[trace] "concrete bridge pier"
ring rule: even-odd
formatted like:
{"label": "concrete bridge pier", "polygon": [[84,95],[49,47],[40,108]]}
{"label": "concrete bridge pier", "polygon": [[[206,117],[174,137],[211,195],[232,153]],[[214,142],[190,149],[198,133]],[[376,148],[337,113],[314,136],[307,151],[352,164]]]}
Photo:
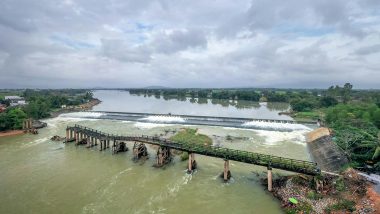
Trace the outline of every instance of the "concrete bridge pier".
{"label": "concrete bridge pier", "polygon": [[65,142],[67,143],[70,137],[70,130],[68,129],[66,129],[66,137]]}
{"label": "concrete bridge pier", "polygon": [[135,142],[133,148],[133,160],[136,161],[143,157],[147,157],[148,155],[147,149],[144,143],[139,143]]}
{"label": "concrete bridge pier", "polygon": [[103,142],[104,141],[100,140],[100,150],[98,151],[102,151],[103,149]]}
{"label": "concrete bridge pier", "polygon": [[157,162],[156,163],[156,167],[161,167],[171,162],[172,158],[170,148],[168,147],[160,146],[157,151],[157,156],[156,158]]}
{"label": "concrete bridge pier", "polygon": [[116,139],[114,139],[112,147],[112,154],[115,154],[116,152],[117,145],[118,143]]}
{"label": "concrete bridge pier", "polygon": [[93,145],[92,144],[91,139],[92,141],[91,137],[89,137],[85,135],[84,134],[84,139],[86,142],[86,147],[89,148]]}
{"label": "concrete bridge pier", "polygon": [[190,174],[196,169],[197,165],[195,158],[195,154],[193,153],[189,153],[188,162],[188,168],[187,173]]}
{"label": "concrete bridge pier", "polygon": [[68,141],[66,142],[71,141],[75,138],[73,134],[73,130],[69,129],[69,139],[65,140]]}
{"label": "concrete bridge pier", "polygon": [[77,132],[75,132],[75,145],[78,145],[79,143],[79,133]]}
{"label": "concrete bridge pier", "polygon": [[269,165],[268,167],[267,170],[267,174],[268,190],[270,192],[272,192],[273,188],[272,190],[272,169]]}
{"label": "concrete bridge pier", "polygon": [[229,169],[229,160],[225,159],[224,162],[224,169],[223,176],[224,182],[225,182],[229,181],[231,177],[231,173]]}
{"label": "concrete bridge pier", "polygon": [[109,148],[110,144],[110,140],[108,138],[105,143],[105,147],[108,148]]}
{"label": "concrete bridge pier", "polygon": [[107,147],[107,142],[106,141],[110,142],[108,141],[110,140],[100,140],[100,151],[105,150]]}

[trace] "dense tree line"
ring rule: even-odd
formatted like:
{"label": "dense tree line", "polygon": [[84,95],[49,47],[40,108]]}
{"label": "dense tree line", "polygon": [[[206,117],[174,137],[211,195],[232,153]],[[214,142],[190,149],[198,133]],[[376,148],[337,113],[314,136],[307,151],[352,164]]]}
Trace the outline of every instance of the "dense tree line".
{"label": "dense tree line", "polygon": [[359,103],[357,104],[340,104],[328,109],[326,113],[326,122],[328,123],[329,127],[333,129],[336,143],[351,161],[351,165],[362,167],[368,165],[372,165],[376,170],[380,170],[380,114],[380,109],[377,104]]}
{"label": "dense tree line", "polygon": [[92,92],[86,90],[78,89],[52,90],[36,90],[26,89],[22,94],[28,104],[24,106],[10,107],[9,105],[9,101],[3,100],[5,99],[0,100],[0,103],[4,104],[9,108],[4,112],[0,113],[0,130],[3,131],[3,130],[18,129],[22,128],[22,121],[27,118],[41,119],[50,116],[50,112],[54,109],[61,108],[62,105],[78,105],[87,102],[93,98]]}

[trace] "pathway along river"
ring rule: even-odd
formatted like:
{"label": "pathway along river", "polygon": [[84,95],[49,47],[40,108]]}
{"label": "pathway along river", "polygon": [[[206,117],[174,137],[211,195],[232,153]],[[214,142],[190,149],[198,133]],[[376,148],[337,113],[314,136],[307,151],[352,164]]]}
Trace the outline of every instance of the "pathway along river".
{"label": "pathway along river", "polygon": [[[233,177],[230,183],[223,183],[219,177],[223,169],[223,160],[196,155],[199,169],[192,175],[186,174],[186,162],[181,162],[177,157],[173,163],[162,169],[152,168],[155,158],[155,150],[149,146],[150,159],[143,163],[133,163],[131,152],[114,155],[109,151],[99,152],[97,148],[88,149],[49,140],[52,135],[64,136],[66,125],[80,124],[110,133],[129,134],[144,134],[148,135],[163,134],[169,130],[177,130],[187,126],[164,124],[94,119],[84,118],[79,115],[89,113],[73,113],[46,120],[48,127],[41,130],[39,135],[26,135],[0,138],[0,213],[270,213],[281,213],[279,203],[261,185],[256,172],[264,172],[266,168],[234,162],[230,166]],[[278,116],[277,112],[283,110],[278,106],[288,107],[283,104],[276,104],[275,109],[262,104],[244,102],[244,109],[239,109],[234,105],[204,104],[191,103],[190,101],[165,100],[152,97],[132,96],[127,92],[113,91],[95,91],[94,96],[104,101],[93,110],[110,111],[143,112],[212,115],[216,116],[257,117],[277,119],[289,119],[288,117]],[[306,160],[310,159],[306,150],[304,135],[310,128],[299,129],[285,132],[254,129],[244,129],[204,126],[190,126],[198,128],[200,133],[206,134],[214,139],[214,143],[226,147]],[[273,173],[288,173],[275,169]],[[227,134],[232,137],[232,141],[226,139]]]}

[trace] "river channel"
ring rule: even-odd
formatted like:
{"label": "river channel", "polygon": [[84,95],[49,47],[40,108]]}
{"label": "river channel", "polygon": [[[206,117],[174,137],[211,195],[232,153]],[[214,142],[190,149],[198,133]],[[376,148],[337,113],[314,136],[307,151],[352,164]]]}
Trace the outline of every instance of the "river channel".
{"label": "river channel", "polygon": [[[215,158],[197,155],[198,169],[193,175],[186,174],[186,162],[181,162],[177,156],[172,163],[163,168],[152,167],[155,161],[155,148],[148,147],[150,158],[144,162],[133,163],[131,151],[114,155],[109,150],[100,152],[98,147],[89,149],[69,143],[55,142],[49,139],[55,135],[64,136],[66,126],[79,124],[110,133],[127,135],[132,134],[159,135],[164,137],[185,127],[198,128],[199,133],[206,134],[213,139],[214,145],[304,160],[310,160],[306,147],[304,135],[313,127],[303,126],[285,131],[254,128],[249,129],[217,126],[177,124],[170,123],[170,117],[161,121],[153,120],[137,121],[102,119],[95,116],[90,118],[86,117],[90,112],[68,113],[45,121],[49,126],[40,130],[38,135],[25,134],[25,135],[0,138],[0,213],[210,213],[281,213],[279,202],[270,195],[260,183],[260,178],[267,168],[235,162],[230,163],[232,178],[230,182],[224,183],[219,177],[223,169],[223,160]],[[100,90],[94,92],[94,96],[103,101],[92,110],[99,111],[137,112],[143,113],[200,115],[211,116],[278,119],[290,120],[289,116],[279,116],[278,113],[289,108],[285,103],[259,103],[207,100],[207,103],[187,100],[183,101],[173,99],[167,100],[160,98],[132,95],[125,91]],[[273,170],[275,175],[289,173],[279,170]],[[133,144],[127,143],[130,150]]]}

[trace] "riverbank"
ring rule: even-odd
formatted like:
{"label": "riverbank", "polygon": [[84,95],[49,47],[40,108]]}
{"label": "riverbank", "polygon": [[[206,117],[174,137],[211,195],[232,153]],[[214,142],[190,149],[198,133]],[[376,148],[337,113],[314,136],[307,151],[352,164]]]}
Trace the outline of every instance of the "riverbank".
{"label": "riverbank", "polygon": [[349,162],[345,155],[341,151],[333,141],[331,135],[331,130],[325,127],[321,127],[310,132],[306,135],[306,139],[307,147],[309,151],[313,161],[316,162],[321,170],[327,172],[339,173],[342,167],[348,164]]}
{"label": "riverbank", "polygon": [[94,106],[99,104],[100,102],[101,104],[101,100],[94,98],[88,102],[77,106],[70,107],[59,109],[50,113],[50,117],[48,118],[53,118],[57,117],[62,114],[67,113],[77,112],[82,111],[91,110]]}
{"label": "riverbank", "polygon": [[7,130],[9,131],[4,131],[0,132],[0,137],[4,137],[11,136],[20,135],[26,133],[22,130]]}
{"label": "riverbank", "polygon": [[273,196],[280,200],[281,206],[284,209],[285,213],[299,213],[303,212],[310,213],[345,213],[349,212],[362,213],[380,213],[379,204],[380,195],[374,191],[373,184],[366,181],[363,177],[358,174],[358,171],[352,169],[348,169],[339,176],[326,175],[318,177],[314,177],[302,175],[296,175],[276,178],[273,183]]}

